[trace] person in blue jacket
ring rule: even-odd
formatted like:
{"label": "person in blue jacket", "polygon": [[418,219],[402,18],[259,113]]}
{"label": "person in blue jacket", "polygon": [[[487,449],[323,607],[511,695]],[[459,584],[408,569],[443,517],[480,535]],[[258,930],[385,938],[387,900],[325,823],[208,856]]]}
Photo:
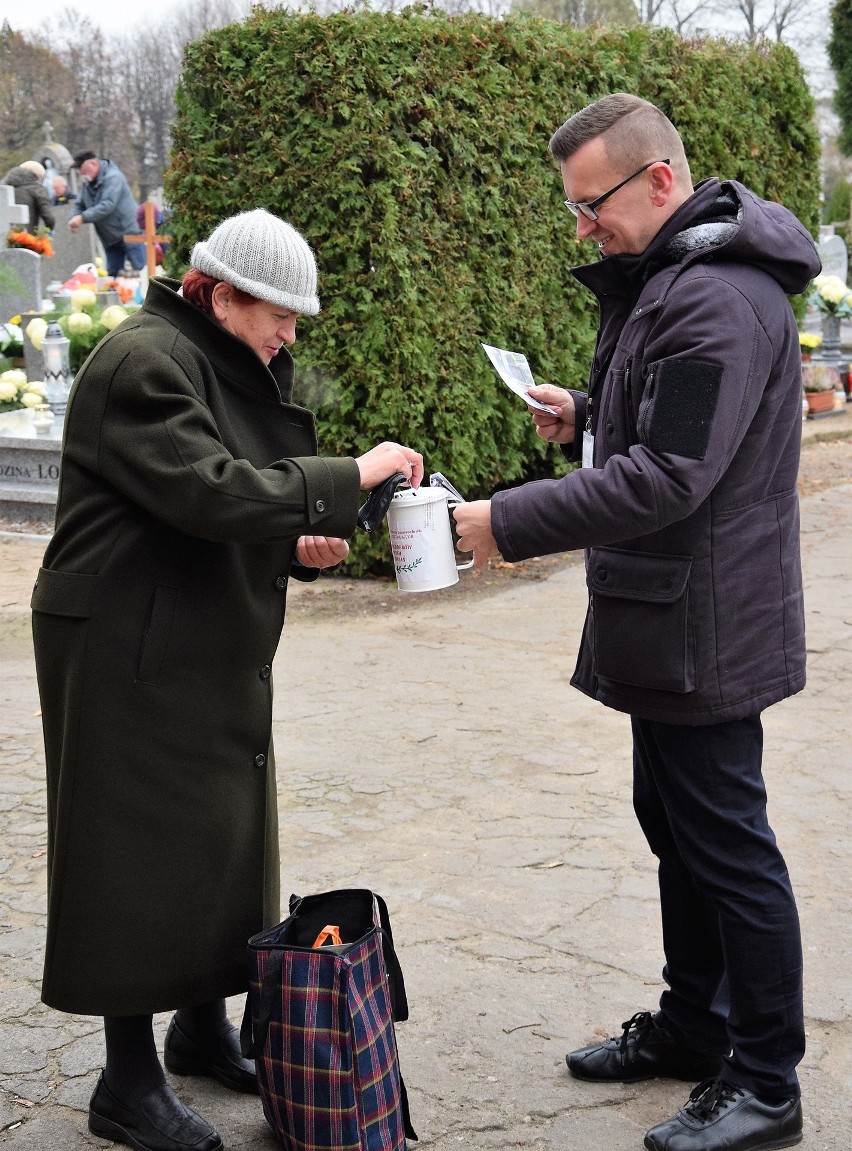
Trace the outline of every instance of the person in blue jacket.
{"label": "person in blue jacket", "polygon": [[82,151],[75,156],[74,162],[79,172],[82,186],[78,198],[80,211],[67,222],[72,232],[77,231],[85,223],[92,223],[104,247],[108,275],[114,278],[123,272],[127,260],[136,271],[144,267],[146,259],[144,243],[126,243],[124,237],[129,234],[141,234],[136,220],[137,204],[125,176],[112,161],[98,158],[93,151]]}

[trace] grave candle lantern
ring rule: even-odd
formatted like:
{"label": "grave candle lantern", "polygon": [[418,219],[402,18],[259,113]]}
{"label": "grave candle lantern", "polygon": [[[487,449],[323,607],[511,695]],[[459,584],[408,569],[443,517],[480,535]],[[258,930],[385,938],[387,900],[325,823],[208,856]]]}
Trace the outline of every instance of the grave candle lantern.
{"label": "grave candle lantern", "polygon": [[64,334],[58,323],[51,322],[42,341],[41,349],[44,365],[44,381],[46,385],[45,398],[56,416],[64,415],[72,380],[69,355],[70,341]]}

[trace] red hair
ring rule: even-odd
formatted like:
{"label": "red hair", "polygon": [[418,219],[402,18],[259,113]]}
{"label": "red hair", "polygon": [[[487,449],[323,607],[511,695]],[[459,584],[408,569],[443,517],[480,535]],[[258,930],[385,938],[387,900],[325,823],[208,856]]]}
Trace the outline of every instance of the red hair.
{"label": "red hair", "polygon": [[[212,293],[216,285],[222,281],[215,278],[192,267],[184,276],[182,282],[182,291],[183,297],[213,317]],[[256,298],[233,285],[230,285],[238,303],[247,303],[254,302]]]}

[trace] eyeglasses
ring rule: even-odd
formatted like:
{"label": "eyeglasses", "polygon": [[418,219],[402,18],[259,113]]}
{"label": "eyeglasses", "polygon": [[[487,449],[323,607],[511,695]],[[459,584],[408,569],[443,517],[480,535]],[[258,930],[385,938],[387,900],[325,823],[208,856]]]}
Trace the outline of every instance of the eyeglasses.
{"label": "eyeglasses", "polygon": [[651,161],[642,166],[642,167],[612,188],[590,202],[582,202],[576,203],[568,199],[564,200],[565,207],[576,217],[582,216],[593,222],[599,219],[598,209],[602,203],[628,183],[657,163],[670,164],[669,159],[658,161]]}

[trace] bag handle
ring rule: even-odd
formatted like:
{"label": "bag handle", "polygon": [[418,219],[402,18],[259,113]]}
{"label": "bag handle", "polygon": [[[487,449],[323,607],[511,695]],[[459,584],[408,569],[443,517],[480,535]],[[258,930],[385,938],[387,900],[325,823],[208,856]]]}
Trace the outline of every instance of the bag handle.
{"label": "bag handle", "polygon": [[340,935],[340,930],[338,925],[326,925],[319,933],[312,945],[312,949],[317,949],[324,945],[327,939],[331,941],[331,945],[336,946],[341,946],[343,942]]}
{"label": "bag handle", "polygon": [[[268,950],[268,957],[262,985],[256,1029],[253,1025],[249,996],[247,996],[240,1032],[241,1051],[245,1058],[259,1058],[263,1052],[270,1022],[280,990],[283,961],[283,951],[279,947]],[[393,1022],[402,1022],[409,1018],[409,1010],[402,969],[395,951],[387,906],[384,899],[376,893],[372,893],[379,918],[378,927],[382,936],[382,951],[387,972],[391,1011]],[[290,901],[290,912],[292,916],[302,899],[293,895]],[[320,941],[331,929],[332,925],[327,925],[317,938],[314,947],[318,946]]]}
{"label": "bag handle", "polygon": [[265,1044],[270,1021],[275,1005],[276,993],[280,994],[281,976],[283,964],[283,952],[279,949],[269,951],[267,965],[264,974],[258,1013],[258,1022],[256,1032],[253,1027],[250,998],[247,994],[240,1034],[241,1052],[245,1058],[256,1059],[261,1057]]}
{"label": "bag handle", "polygon": [[392,1018],[394,1022],[402,1022],[409,1018],[409,1010],[402,969],[395,951],[387,906],[384,899],[380,895],[372,893],[379,912],[379,925],[383,938],[383,953],[388,977]]}

